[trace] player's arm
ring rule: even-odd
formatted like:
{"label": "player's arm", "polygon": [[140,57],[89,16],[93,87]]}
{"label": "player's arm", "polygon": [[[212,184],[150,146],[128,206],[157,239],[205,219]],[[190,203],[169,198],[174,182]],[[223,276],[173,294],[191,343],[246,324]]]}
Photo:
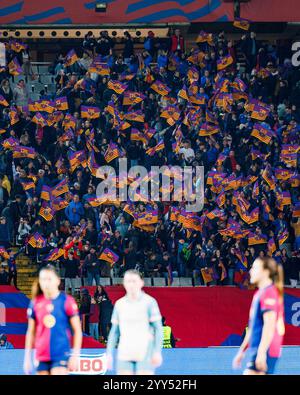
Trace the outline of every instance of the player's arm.
{"label": "player's arm", "polygon": [[258,370],[265,371],[267,370],[267,365],[266,361],[267,357],[267,352],[270,346],[275,333],[276,325],[276,311],[265,311],[263,315],[263,329],[260,343],[258,349],[256,361],[256,367]]}
{"label": "player's arm", "polygon": [[28,321],[28,326],[26,334],[25,343],[25,349],[24,362],[23,367],[25,374],[30,374],[32,373],[32,369],[31,352],[34,347],[35,334],[36,328],[35,320],[33,318],[29,318]]}
{"label": "player's arm", "polygon": [[245,352],[248,346],[250,338],[251,338],[251,329],[248,329],[246,333],[243,341],[233,361],[232,365],[233,369],[237,369],[241,367],[241,363],[243,358],[244,358]]}
{"label": "player's arm", "polygon": [[117,306],[116,304],[113,310],[111,321],[112,325],[112,326],[109,333],[106,351],[107,361],[107,366],[108,370],[112,370],[113,366],[113,350],[115,349],[120,337],[119,318],[118,309],[117,311]]}
{"label": "player's arm", "polygon": [[162,363],[162,354],[161,352],[163,344],[163,331],[160,311],[157,303],[154,299],[150,305],[149,314],[149,320],[150,324],[153,328],[154,332],[154,341],[153,350],[152,363],[154,367],[159,367]]}
{"label": "player's arm", "polygon": [[73,350],[72,355],[68,363],[68,368],[71,372],[77,370],[78,366],[80,353],[82,342],[82,332],[80,319],[78,309],[77,303],[75,301],[72,297],[68,296],[66,301],[65,308],[66,313],[69,318],[69,322],[73,333]]}
{"label": "player's arm", "polygon": [[80,353],[81,348],[82,344],[82,332],[80,319],[78,315],[76,315],[72,317],[71,316],[70,323],[73,333],[73,354],[75,355],[79,355]]}

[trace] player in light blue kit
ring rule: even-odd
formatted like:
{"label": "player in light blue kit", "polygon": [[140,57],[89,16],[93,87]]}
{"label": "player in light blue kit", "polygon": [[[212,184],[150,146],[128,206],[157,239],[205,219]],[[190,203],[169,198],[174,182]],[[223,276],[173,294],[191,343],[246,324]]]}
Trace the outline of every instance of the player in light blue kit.
{"label": "player in light blue kit", "polygon": [[109,336],[107,346],[107,362],[108,370],[111,370],[113,365],[113,350],[118,342],[117,373],[120,375],[150,375],[154,374],[155,368],[160,366],[162,362],[162,356],[161,352],[163,341],[163,335],[160,311],[156,300],[142,291],[144,283],[140,273],[134,270],[128,270],[124,276],[124,287],[126,291],[126,296],[122,297],[116,302],[112,316],[112,327]]}

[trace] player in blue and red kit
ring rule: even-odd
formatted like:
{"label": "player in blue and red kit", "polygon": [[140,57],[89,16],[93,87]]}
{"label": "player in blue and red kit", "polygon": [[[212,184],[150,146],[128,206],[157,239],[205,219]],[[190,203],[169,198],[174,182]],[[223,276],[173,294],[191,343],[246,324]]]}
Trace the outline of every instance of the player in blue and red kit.
{"label": "player in blue and red kit", "polygon": [[[37,368],[36,370],[38,375],[67,375],[69,370],[73,371],[77,369],[82,340],[82,334],[81,325],[76,302],[72,297],[59,290],[60,279],[53,266],[47,266],[40,271],[38,281],[33,287],[33,298],[28,309],[28,328],[26,336],[25,347],[24,370],[26,374],[32,373],[33,369],[31,359],[31,352],[34,347],[36,350],[35,359],[37,362]],[[70,358],[70,352],[71,328],[73,332],[73,352]]]}
{"label": "player in blue and red kit", "polygon": [[249,360],[244,374],[249,375],[256,375],[273,374],[278,359],[281,355],[281,347],[285,331],[284,318],[283,291],[283,271],[282,266],[277,264],[275,260],[268,256],[261,258],[256,258],[250,271],[250,281],[258,287],[257,291],[254,295],[250,311],[249,322],[249,329],[239,350],[233,362],[233,368],[237,368],[241,366],[241,362],[247,349]]}

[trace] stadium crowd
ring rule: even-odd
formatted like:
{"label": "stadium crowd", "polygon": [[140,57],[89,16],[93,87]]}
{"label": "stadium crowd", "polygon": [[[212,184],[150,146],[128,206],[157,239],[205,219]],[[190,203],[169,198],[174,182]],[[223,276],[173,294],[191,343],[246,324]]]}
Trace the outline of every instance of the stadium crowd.
{"label": "stadium crowd", "polygon": [[[42,90],[40,101],[32,102],[24,80],[38,77],[31,74],[30,51],[26,44],[12,40],[7,42],[7,67],[1,69],[0,103],[1,107],[0,198],[0,242],[2,259],[8,261],[11,282],[16,277],[15,252],[10,250],[15,244],[41,266],[49,262],[56,262],[64,271],[66,286],[74,291],[79,278],[82,285],[99,284],[100,277],[120,276],[128,269],[137,268],[147,277],[165,277],[170,285],[174,277],[193,277],[195,284],[209,284],[247,286],[249,270],[256,255],[272,254],[284,268],[287,284],[296,285],[299,280],[300,260],[300,178],[299,174],[300,70],[292,65],[290,57],[281,47],[257,40],[253,32],[242,32],[240,41],[232,42],[223,34],[200,33],[193,48],[186,51],[184,38],[177,29],[168,41],[157,39],[151,30],[144,42],[144,50],[137,53],[132,37],[126,31],[122,53],[116,52],[113,38],[103,31],[98,39],[87,33],[81,47],[58,55],[50,70],[56,81],[56,94]],[[99,166],[109,165],[117,170],[119,157],[128,158],[128,168],[142,164],[149,172],[152,166],[204,166],[205,176],[204,209],[197,213],[185,212],[185,202],[152,202],[147,200],[141,191],[136,192],[142,202],[118,202],[108,196],[103,200],[95,195],[100,179],[96,177]],[[24,78],[11,90],[12,78],[23,74]],[[1,268],[0,282],[7,281],[6,269]],[[245,66],[239,62],[240,53],[244,56]],[[112,174],[104,174],[102,178],[110,178]]]}

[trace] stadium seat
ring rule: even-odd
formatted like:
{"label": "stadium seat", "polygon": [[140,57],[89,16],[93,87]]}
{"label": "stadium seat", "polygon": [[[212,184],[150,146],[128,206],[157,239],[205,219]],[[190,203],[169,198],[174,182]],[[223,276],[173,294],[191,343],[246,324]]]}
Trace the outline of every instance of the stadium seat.
{"label": "stadium seat", "polygon": [[40,81],[43,85],[44,84],[48,85],[53,84],[53,76],[50,74],[46,75],[41,75]]}
{"label": "stadium seat", "polygon": [[156,286],[161,287],[166,286],[166,279],[164,278],[153,278],[153,285]]}
{"label": "stadium seat", "polygon": [[145,286],[152,286],[152,278],[148,277],[146,277],[142,280],[144,280]]}
{"label": "stadium seat", "polygon": [[49,66],[47,65],[38,65],[38,72],[40,75],[43,74],[49,74]]}
{"label": "stadium seat", "polygon": [[33,92],[36,93],[40,93],[40,91],[44,89],[44,84],[42,84],[38,82],[31,82],[27,84],[27,85],[29,92],[32,92],[32,86],[33,88]]}
{"label": "stadium seat", "polygon": [[173,280],[171,286],[177,287],[180,286],[179,278],[177,277],[173,278]]}
{"label": "stadium seat", "polygon": [[56,85],[54,84],[48,84],[47,88],[48,92],[53,93],[57,92],[56,91]]}
{"label": "stadium seat", "polygon": [[123,284],[123,278],[116,278],[118,277],[112,279],[112,284],[115,285],[119,285]]}
{"label": "stadium seat", "polygon": [[37,93],[30,93],[30,99],[33,101],[38,101],[40,99],[40,95]]}
{"label": "stadium seat", "polygon": [[186,277],[181,277],[180,279],[179,277],[179,282],[180,286],[193,286],[192,278]]}
{"label": "stadium seat", "polygon": [[31,72],[34,74],[38,74],[38,69],[37,65],[31,65]]}
{"label": "stadium seat", "polygon": [[110,286],[111,284],[111,278],[109,277],[101,277],[100,280],[100,285],[105,286]]}

